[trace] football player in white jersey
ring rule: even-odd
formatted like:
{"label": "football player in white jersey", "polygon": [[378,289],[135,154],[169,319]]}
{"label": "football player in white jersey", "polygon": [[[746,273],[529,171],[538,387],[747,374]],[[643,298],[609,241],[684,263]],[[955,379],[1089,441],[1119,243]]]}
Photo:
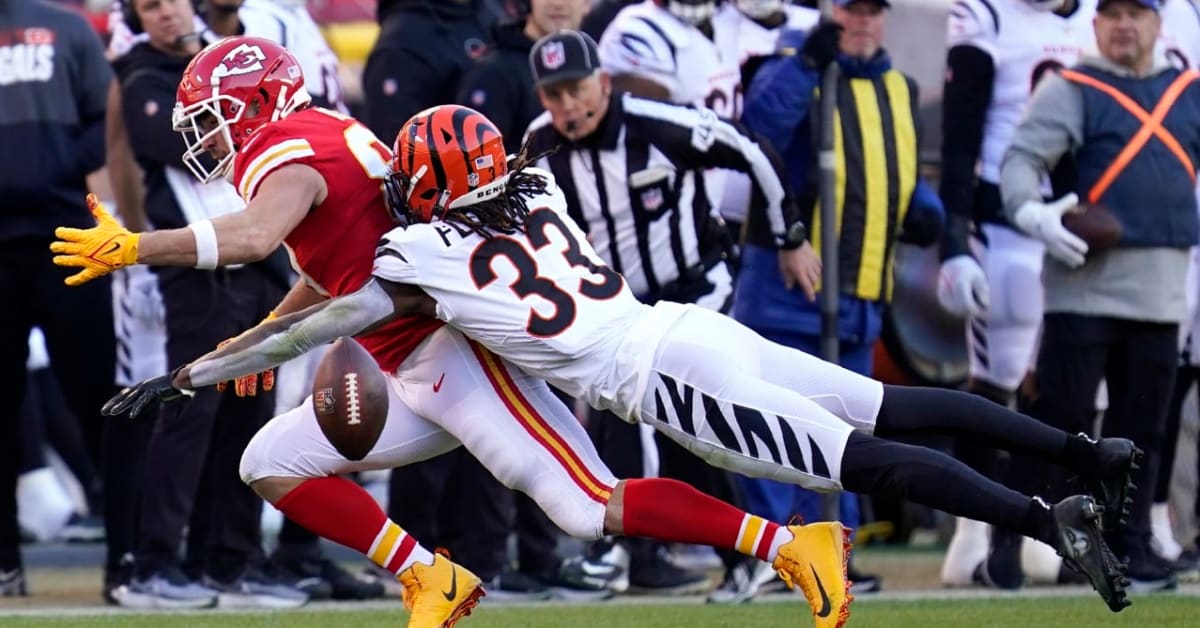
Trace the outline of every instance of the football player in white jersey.
{"label": "football player in white jersey", "polygon": [[[713,18],[713,28],[717,45],[724,57],[736,57],[740,71],[740,86],[748,86],[754,73],[764,60],[775,53],[779,34],[785,30],[810,30],[820,18],[819,11],[780,0],[735,0],[723,4]],[[719,207],[722,216],[730,225],[732,231],[740,236],[740,226],[745,222],[751,194],[749,178],[739,173],[724,172]]]}
{"label": "football player in white jersey", "polygon": [[[944,93],[941,195],[946,208],[947,221],[938,286],[938,299],[948,311],[969,317],[968,341],[971,347],[971,391],[1008,406],[1033,361],[1042,315],[1040,277],[1044,245],[1009,226],[1001,215],[998,181],[1001,158],[1035,84],[1045,72],[1074,64],[1082,54],[1096,48],[1091,22],[1095,12],[1095,0],[957,0],[948,16],[946,81]],[[943,565],[942,578],[947,585],[971,584],[976,568],[988,555],[987,528],[978,522],[960,521]],[[993,556],[979,573],[987,583],[1004,588],[1019,588],[1023,579],[1019,555],[1021,539],[1000,533],[993,540]],[[995,472],[995,455],[981,448],[961,445],[956,454],[986,472]],[[1051,580],[1057,578],[1058,564],[1052,552],[1045,562],[1030,557],[1030,567],[1044,562]]]}
{"label": "football player in white jersey", "polygon": [[779,33],[785,30],[809,30],[818,22],[820,14],[817,10],[793,4],[784,0],[733,0],[722,5],[712,19],[718,46],[725,54],[736,54],[738,63],[743,69],[743,85],[749,85],[745,72],[746,62],[755,57],[763,57],[775,54]]}
{"label": "football player in white jersey", "polygon": [[[568,215],[563,195],[548,172],[526,168],[527,157],[519,154],[511,168],[486,143],[500,143],[498,130],[479,113],[457,106],[443,106],[417,113],[399,132],[387,184],[390,205],[408,223],[387,233],[377,247],[372,277],[360,290],[262,324],[193,363],[122,392],[105,407],[116,414],[157,399],[179,398],[183,391],[258,370],[334,337],[354,334],[403,314],[430,313],[521,369],[628,421],[648,423],[715,466],[819,489],[902,495],[933,507],[1007,526],[1056,546],[1065,559],[1085,573],[1114,612],[1127,605],[1121,565],[1109,554],[1099,526],[1101,517],[1117,528],[1138,451],[1129,440],[1075,437],[976,396],[952,390],[886,386],[809,355],[768,342],[734,320],[696,306],[662,302],[650,307],[635,300],[621,276],[605,266]],[[991,482],[941,452],[892,442],[880,436],[936,430],[976,436],[1055,461],[1091,478],[1100,503],[1079,494],[1052,506]],[[813,603],[819,625],[842,625],[837,621],[821,621],[829,607]],[[255,483],[290,482],[290,478],[262,478]]]}
{"label": "football player in white jersey", "polygon": [[598,41],[600,61],[614,78],[614,86],[619,91],[629,91],[637,95],[682,104],[705,105],[722,117],[736,119],[740,111],[740,71],[737,57],[721,50],[717,45],[713,17],[717,10],[715,0],[646,0],[622,9]]}
{"label": "football player in white jersey", "polygon": [[1196,0],[1163,0],[1160,11],[1162,18],[1162,27],[1158,43],[1163,53],[1167,55],[1176,66],[1183,68],[1193,68],[1200,67],[1200,3]]}

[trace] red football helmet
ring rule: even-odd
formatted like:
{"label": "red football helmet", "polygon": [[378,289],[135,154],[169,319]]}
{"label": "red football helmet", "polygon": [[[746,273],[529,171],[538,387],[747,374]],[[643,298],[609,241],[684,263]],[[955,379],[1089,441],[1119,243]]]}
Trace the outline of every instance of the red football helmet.
{"label": "red football helmet", "polygon": [[[183,156],[184,163],[202,182],[210,182],[228,173],[235,154],[259,128],[309,104],[310,97],[305,88],[301,67],[294,57],[280,45],[262,38],[237,36],[223,39],[208,46],[191,60],[177,89],[177,99],[172,116],[173,128],[184,135],[187,149]],[[231,151],[214,164],[207,156],[207,148],[220,135]]]}
{"label": "red football helmet", "polygon": [[493,198],[504,191],[508,173],[506,154],[501,133],[487,117],[473,109],[456,105],[440,105],[425,110],[411,117],[400,130],[395,140],[391,170],[385,184],[389,206],[399,218],[405,214],[410,222],[427,222],[449,209],[467,206]]}

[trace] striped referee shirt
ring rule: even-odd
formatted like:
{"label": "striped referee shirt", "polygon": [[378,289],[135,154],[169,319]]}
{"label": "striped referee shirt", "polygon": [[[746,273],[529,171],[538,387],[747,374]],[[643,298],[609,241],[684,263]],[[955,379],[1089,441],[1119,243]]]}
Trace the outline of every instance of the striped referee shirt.
{"label": "striped referee shirt", "polygon": [[745,130],[704,108],[663,103],[626,94],[613,94],[603,120],[590,136],[574,142],[556,132],[548,111],[532,121],[526,139],[531,156],[553,151],[535,164],[552,172],[565,195],[570,215],[588,235],[592,245],[611,267],[622,274],[637,297],[651,297],[693,268],[720,257],[723,232],[714,215],[710,193],[705,184],[705,171],[715,167],[748,173],[752,183],[752,203],[764,210],[777,244],[782,244],[787,228],[799,218],[780,160],[769,149],[765,151]]}

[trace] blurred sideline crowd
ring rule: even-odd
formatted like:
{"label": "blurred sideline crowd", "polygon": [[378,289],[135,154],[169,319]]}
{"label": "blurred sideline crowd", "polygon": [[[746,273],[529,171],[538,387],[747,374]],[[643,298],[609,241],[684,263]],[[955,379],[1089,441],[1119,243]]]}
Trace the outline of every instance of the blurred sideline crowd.
{"label": "blurred sideline crowd", "polygon": [[[102,595],[108,603],[138,608],[297,607],[312,599],[371,599],[400,593],[392,575],[370,565],[349,569],[328,559],[314,534],[269,512],[237,475],[241,451],[265,421],[306,401],[319,350],[261,378],[230,385],[210,401],[166,406],[148,418],[100,417],[99,408],[115,391],[195,358],[267,317],[297,277],[283,249],[261,263],[212,270],[132,267],[72,289],[46,249],[56,225],[88,226],[84,194],[96,191],[130,229],[175,228],[242,209],[242,199],[224,180],[202,185],[182,165],[183,141],[170,125],[176,83],[188,61],[207,43],[237,33],[279,41],[300,60],[315,105],[354,115],[387,144],[410,116],[433,105],[459,102],[489,116],[514,154],[542,111],[530,67],[533,42],[563,28],[588,33],[617,91],[710,109],[761,136],[784,163],[814,244],[820,251],[819,101],[811,78],[837,64],[835,211],[840,281],[835,341],[841,365],[892,383],[962,387],[1070,431],[1131,436],[1147,454],[1128,536],[1118,543],[1135,590],[1168,590],[1200,573],[1196,542],[1173,533],[1198,515],[1167,506],[1183,407],[1200,372],[1190,333],[1197,307],[1195,167],[1127,157],[1128,176],[1162,177],[1163,195],[1184,184],[1191,199],[1138,200],[1090,187],[1100,169],[1086,159],[1087,128],[1055,152],[1042,128],[1062,114],[1046,96],[1043,111],[1026,111],[1042,76],[1081,64],[1122,65],[1121,49],[1150,51],[1154,72],[1122,74],[1131,81],[1200,63],[1200,8],[1194,0],[946,0],[944,40],[919,44],[945,52],[947,67],[939,129],[922,129],[918,86],[882,49],[892,0],[833,0],[830,20],[811,6],[777,0],[380,0],[374,9],[379,31],[354,89],[346,90],[341,63],[304,0],[0,1],[0,290],[14,298],[0,310],[0,378],[18,389],[0,447],[0,596],[38,595],[26,583],[20,543],[59,540],[106,544]],[[490,599],[600,600],[628,592],[705,595],[711,603],[737,603],[782,587],[769,565],[755,559],[634,539],[606,539],[561,556],[560,532],[530,500],[505,488],[462,448],[417,465],[357,476],[409,532],[484,578]],[[710,169],[705,185],[718,237],[691,242],[702,265],[641,292],[639,298],[696,302],[734,317],[775,342],[823,355],[821,314],[815,301],[783,283],[743,174]],[[772,520],[837,518],[860,530],[858,541],[907,542],[914,527],[935,527],[945,516],[848,493],[831,500],[793,486],[716,471],[652,431],[582,407],[578,412],[606,463],[621,477],[671,476]],[[945,585],[1002,587],[1079,582],[1050,547],[957,520],[940,576]],[[1173,212],[1152,225],[1129,221],[1114,249],[1080,253],[1071,237],[1044,226],[1043,203],[1077,191],[1092,205],[1159,204]],[[645,227],[618,234],[619,212],[662,216],[681,211],[650,169],[630,175],[628,202],[587,218],[609,226],[610,250],[630,268],[652,267]],[[1075,479],[1017,458],[999,457],[983,442],[940,443],[979,472],[1049,500],[1068,493]],[[604,128],[574,141],[601,171]],[[1172,115],[1200,118],[1200,86],[1190,86]],[[882,578],[850,566],[855,595],[883,589]],[[940,158],[920,164],[921,136],[940,133]],[[1182,225],[1164,242],[1163,224]]]}

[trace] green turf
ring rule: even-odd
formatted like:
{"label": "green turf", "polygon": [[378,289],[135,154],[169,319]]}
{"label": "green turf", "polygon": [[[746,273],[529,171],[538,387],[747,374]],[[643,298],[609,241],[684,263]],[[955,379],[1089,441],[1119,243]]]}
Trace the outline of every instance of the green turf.
{"label": "green turf", "polygon": [[[854,605],[848,628],[932,628],[936,627],[997,628],[1034,627],[1038,628],[1167,627],[1200,627],[1200,598],[1163,596],[1135,599],[1135,606],[1120,614],[1110,614],[1097,598],[1026,598],[955,601],[882,602],[866,601]],[[631,606],[614,605],[525,608],[484,607],[459,624],[459,628],[740,628],[811,627],[806,605],[774,603],[727,607],[692,605]],[[389,627],[405,626],[405,615],[398,611],[296,611],[284,613],[247,615],[190,613],[66,618],[0,618],[0,626],[118,626],[134,628],[170,628],[183,627],[242,628]]]}

